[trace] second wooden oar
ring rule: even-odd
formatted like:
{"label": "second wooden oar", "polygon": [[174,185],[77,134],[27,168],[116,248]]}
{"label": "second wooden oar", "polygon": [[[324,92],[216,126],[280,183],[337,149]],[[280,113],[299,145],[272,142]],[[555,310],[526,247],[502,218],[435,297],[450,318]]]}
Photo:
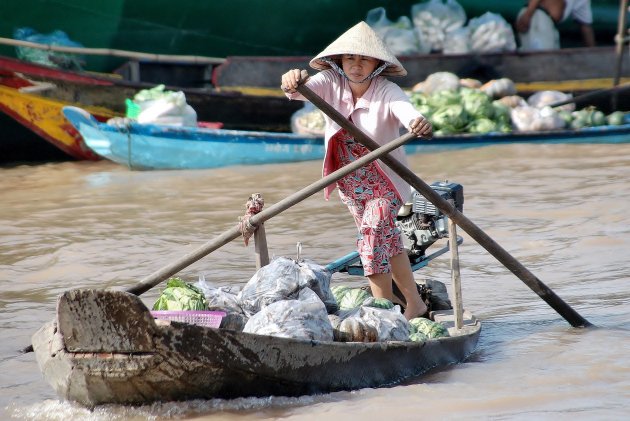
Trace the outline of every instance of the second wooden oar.
{"label": "second wooden oar", "polygon": [[[403,145],[415,137],[408,133],[366,155],[360,159],[326,176],[255,215],[248,220],[251,225],[256,226],[307,198],[354,171],[377,159],[381,159],[393,150]],[[136,285],[125,290],[136,295],[140,295],[174,274],[210,253],[237,238],[242,234],[238,225],[227,231],[176,261],[153,273],[144,278]]]}
{"label": "second wooden oar", "polygon": [[[381,160],[451,219],[531,289],[574,327],[587,327],[592,325],[560,298],[554,292],[490,237],[459,211],[450,203],[439,195],[427,184],[414,173],[398,161],[390,156],[384,156]],[[371,150],[376,150],[379,146],[376,142],[366,135],[335,109],[305,85],[300,85],[297,90],[330,118],[354,136],[356,140]]]}

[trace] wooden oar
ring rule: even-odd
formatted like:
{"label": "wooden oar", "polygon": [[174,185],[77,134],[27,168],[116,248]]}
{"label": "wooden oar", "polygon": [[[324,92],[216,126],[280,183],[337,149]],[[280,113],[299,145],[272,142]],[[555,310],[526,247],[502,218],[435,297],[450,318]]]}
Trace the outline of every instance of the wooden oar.
{"label": "wooden oar", "polygon": [[[393,150],[403,145],[415,137],[408,133],[377,149],[358,160],[326,176],[255,215],[249,219],[249,223],[254,226],[258,225],[305,199],[354,171],[377,159],[381,159]],[[174,274],[215,250],[241,236],[240,227],[237,225],[176,261],[149,275],[143,279],[136,285],[125,290],[133,294],[140,295]]]}
{"label": "wooden oar", "polygon": [[[249,219],[249,223],[254,226],[258,225],[314,194],[347,175],[377,159],[381,159],[390,152],[410,141],[416,136],[408,133],[371,152],[363,157],[317,181],[255,215]],[[136,295],[140,295],[157,285],[169,277],[215,250],[232,241],[242,235],[239,224],[174,262],[160,269],[144,278],[136,285],[125,290],[125,291]],[[29,345],[17,352],[22,354],[33,352],[33,346]]]}
{"label": "wooden oar", "polygon": [[[563,317],[574,327],[587,327],[592,325],[559,297],[541,281],[490,237],[459,211],[450,203],[438,194],[414,173],[398,161],[390,156],[385,156],[380,159],[465,231],[500,262],[520,279]],[[330,118],[354,136],[356,140],[371,150],[377,149],[379,145],[360,130],[330,105],[305,85],[300,85],[297,90]]]}
{"label": "wooden oar", "polygon": [[602,89],[584,94],[564,100],[555,102],[548,105],[553,108],[572,103],[579,103],[583,101],[597,97],[606,94],[618,93],[630,89],[630,83],[626,83],[624,84],[618,85],[610,88]]}

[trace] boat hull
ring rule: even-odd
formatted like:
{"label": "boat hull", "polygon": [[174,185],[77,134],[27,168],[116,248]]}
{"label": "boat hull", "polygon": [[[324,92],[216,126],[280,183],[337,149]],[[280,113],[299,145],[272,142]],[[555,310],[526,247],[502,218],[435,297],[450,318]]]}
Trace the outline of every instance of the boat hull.
{"label": "boat hull", "polygon": [[[0,111],[19,123],[26,129],[58,148],[73,158],[83,160],[97,160],[101,158],[83,143],[82,139],[78,132],[64,117],[62,113],[62,107],[72,104],[54,101],[34,95],[23,93],[16,89],[3,86],[0,86]],[[107,109],[90,106],[89,110],[94,114],[96,118],[102,121],[115,115]]]}
{"label": "boat hull", "polygon": [[312,160],[321,158],[324,152],[323,139],[286,133],[244,131],[167,126],[143,125],[131,122],[116,126],[99,123],[83,110],[67,106],[64,112],[69,121],[78,129],[87,145],[98,155],[134,169],[193,169],[221,167],[235,165],[253,165]]}
{"label": "boat hull", "polygon": [[[234,165],[253,165],[322,159],[324,155],[324,138],[300,136],[288,133],[259,132],[150,125],[142,125],[128,121],[118,126],[99,123],[83,110],[73,107],[67,107],[63,109],[67,118],[81,134],[86,144],[100,156],[134,169],[190,169],[213,168]],[[437,137],[429,140],[414,139],[404,147],[408,154],[427,153],[511,143],[547,144],[562,143],[587,143],[610,144],[630,142],[630,123],[618,126],[607,126],[591,127],[578,130],[559,130],[543,132],[493,133],[480,135],[466,134]]]}
{"label": "boat hull", "polygon": [[[467,314],[465,327],[458,331],[451,330],[451,337],[419,342],[340,343],[272,337],[174,322],[165,325],[157,324],[138,297],[121,291],[87,290],[72,290],[61,295],[58,302],[57,319],[41,328],[33,337],[33,346],[41,371],[60,397],[90,407],[105,403],[134,404],[158,401],[280,395],[295,396],[391,385],[419,375],[430,369],[463,361],[476,347],[481,327],[477,320]],[[447,312],[436,312],[436,319],[452,326],[452,316]]]}

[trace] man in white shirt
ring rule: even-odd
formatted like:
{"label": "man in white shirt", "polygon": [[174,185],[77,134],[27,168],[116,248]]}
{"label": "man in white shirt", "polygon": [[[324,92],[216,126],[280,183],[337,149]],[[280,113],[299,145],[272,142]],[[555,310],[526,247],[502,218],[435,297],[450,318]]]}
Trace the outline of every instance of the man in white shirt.
{"label": "man in white shirt", "polygon": [[560,47],[558,32],[556,28],[556,24],[566,21],[569,17],[579,24],[585,46],[595,46],[595,39],[592,25],[593,21],[590,0],[529,0],[526,6],[519,13],[515,24],[518,34],[522,51],[533,50],[556,49]]}

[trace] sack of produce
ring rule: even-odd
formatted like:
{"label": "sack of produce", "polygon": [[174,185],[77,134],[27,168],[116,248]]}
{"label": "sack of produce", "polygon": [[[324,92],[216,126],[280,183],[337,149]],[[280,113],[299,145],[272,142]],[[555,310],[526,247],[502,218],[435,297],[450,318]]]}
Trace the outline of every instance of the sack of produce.
{"label": "sack of produce", "polygon": [[507,96],[511,96],[516,94],[517,92],[515,83],[509,78],[501,78],[499,79],[494,79],[487,82],[480,87],[480,90],[495,99],[499,99]]}
{"label": "sack of produce", "polygon": [[466,14],[462,6],[456,0],[430,0],[426,2],[417,3],[411,7],[411,15],[414,26],[419,30],[422,35],[423,40],[431,51],[442,51],[448,34],[458,29],[463,27],[467,19]]}
{"label": "sack of produce", "polygon": [[154,304],[152,310],[182,311],[195,310],[208,310],[207,301],[202,290],[192,284],[188,283],[177,277],[169,279],[165,288],[158,299]]}
{"label": "sack of produce", "polygon": [[[564,92],[549,90],[543,90],[545,91],[540,91],[533,94],[527,99],[527,103],[531,106],[539,109],[554,103],[572,99],[572,95],[563,93]],[[556,108],[559,109],[563,109],[569,111],[575,110],[575,103],[569,103]]]}
{"label": "sack of produce", "polygon": [[421,53],[427,53],[431,50],[422,41],[420,33],[414,29],[410,19],[406,16],[401,16],[396,22],[392,22],[387,18],[385,8],[379,7],[368,11],[365,21],[380,37],[395,55],[405,55]]}
{"label": "sack of produce", "polygon": [[565,120],[555,111],[549,107],[544,107],[541,109],[529,106],[520,106],[511,110],[511,117],[513,125],[517,131],[525,132],[534,131],[544,131],[564,128],[566,124]]}
{"label": "sack of produce", "polygon": [[442,72],[436,72],[431,74],[425,79],[422,92],[428,95],[436,94],[443,91],[457,91],[460,86],[460,80],[458,76],[453,73],[444,71]]}
{"label": "sack of produce", "polygon": [[332,274],[324,267],[313,262],[302,260],[298,261],[284,257],[279,257],[274,259],[267,265],[259,269],[238,294],[238,301],[247,315],[251,316],[270,304],[281,300],[296,299],[302,289],[307,288],[313,290],[331,313],[337,310],[337,304],[330,288],[330,279]]}
{"label": "sack of produce", "polygon": [[489,12],[487,12],[479,17],[471,19],[468,25],[470,32],[470,44],[472,52],[477,52],[490,53],[506,51],[516,51],[516,43],[514,33],[511,26],[507,22],[501,15]]}
{"label": "sack of produce", "polygon": [[323,137],[325,132],[325,117],[323,113],[310,102],[305,102],[303,107],[292,114],[291,121],[291,128],[293,133],[302,135]]}
{"label": "sack of produce", "polygon": [[132,104],[127,103],[128,110],[132,110],[137,113],[137,122],[143,124],[155,124],[181,126],[197,126],[197,117],[196,113],[192,107],[186,103],[185,94],[181,91],[171,91],[165,90],[165,85],[158,85],[156,87],[139,91],[133,98],[133,103],[137,105],[140,111],[135,110]]}
{"label": "sack of produce", "polygon": [[470,37],[470,29],[467,27],[463,27],[446,33],[444,46],[443,51],[444,54],[466,54],[471,52]]}
{"label": "sack of produce", "polygon": [[[16,55],[18,59],[47,66],[64,69],[73,70],[81,70],[86,61],[83,56],[70,53],[65,53],[27,47],[16,47]],[[13,36],[17,40],[25,41],[53,46],[74,47],[78,48],[83,47],[83,45],[70,39],[64,31],[56,30],[48,34],[42,34],[29,27],[23,27],[15,30]]]}
{"label": "sack of produce", "polygon": [[206,298],[208,310],[218,311],[222,311],[227,314],[222,318],[220,327],[232,330],[241,331],[246,323],[247,318],[238,301],[237,294],[231,287],[215,287],[206,281],[204,276],[200,274],[198,282],[194,285],[201,290]]}
{"label": "sack of produce", "polygon": [[374,327],[377,332],[379,341],[404,341],[408,340],[411,330],[409,323],[401,312],[399,306],[394,306],[390,309],[378,308],[365,305],[360,308],[359,317],[369,325]]}
{"label": "sack of produce", "polygon": [[328,317],[326,308],[315,292],[305,287],[298,295],[295,300],[281,300],[270,304],[254,315],[247,322],[243,331],[249,333],[282,337],[324,341],[333,341],[333,329]]}

